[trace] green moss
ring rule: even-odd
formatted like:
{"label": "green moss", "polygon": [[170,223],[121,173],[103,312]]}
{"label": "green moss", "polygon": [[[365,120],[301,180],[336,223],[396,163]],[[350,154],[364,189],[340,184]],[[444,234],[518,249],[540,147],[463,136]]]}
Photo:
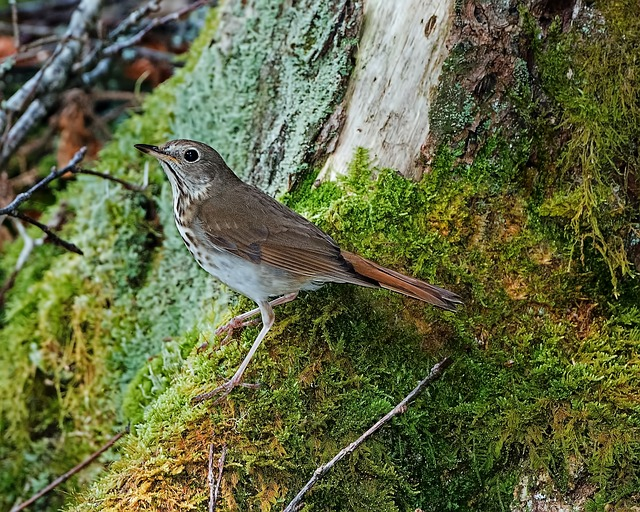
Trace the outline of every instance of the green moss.
{"label": "green moss", "polygon": [[149,405],[155,398],[167,389],[175,372],[180,370],[187,355],[197,340],[197,333],[193,333],[191,336],[187,335],[178,342],[170,341],[164,344],[159,354],[151,358],[148,364],[142,366],[138,372],[129,383],[123,397],[122,404],[123,416],[129,420],[134,425],[142,422],[145,407]]}
{"label": "green moss", "polygon": [[586,252],[598,254],[610,274],[614,294],[618,294],[619,278],[636,275],[637,271],[630,262],[629,251],[638,244],[637,230],[639,225],[637,185],[638,181],[637,122],[640,112],[638,105],[639,77],[635,72],[640,29],[636,4],[627,2],[597,2],[604,18],[594,18],[577,30],[568,33],[562,30],[560,20],[554,21],[544,39],[533,24],[529,27],[531,41],[543,89],[551,100],[540,108],[546,119],[555,119],[556,124],[553,135],[564,142],[558,149],[557,169],[562,180],[546,200],[545,213],[564,226],[574,242],[575,254],[584,260]]}
{"label": "green moss", "polygon": [[[592,311],[597,296],[577,307],[592,276],[567,274],[568,243],[561,234],[553,239],[524,199],[511,195],[521,176],[513,172],[508,146],[496,141],[488,155],[469,166],[456,164],[444,147],[431,174],[420,183],[407,182],[392,170],[371,168],[366,151],[356,153],[351,174],[339,183],[297,189],[286,199],[329,231],[344,246],[415,275],[455,288],[468,300],[465,309],[457,315],[443,313],[385,292],[332,285],[277,310],[277,322],[246,374],[246,382],[260,382],[260,389],[237,389],[220,407],[189,406],[189,398],[229,376],[240,362],[259,327],[242,331],[238,343],[204,352],[194,350],[158,400],[147,407],[135,437],[128,440],[124,458],[93,491],[86,504],[119,510],[145,495],[149,485],[170,502],[177,491],[184,492],[184,503],[201,508],[206,501],[206,454],[210,443],[230,448],[225,465],[224,501],[231,510],[265,510],[282,507],[321,463],[326,461],[402,398],[440,355],[454,353],[457,363],[417,403],[348,459],[337,465],[306,498],[306,510],[368,510],[400,510],[507,509],[522,468],[548,471],[560,489],[568,485],[571,465],[584,465],[586,477],[611,499],[623,499],[637,484],[638,407],[632,396],[638,368],[628,365],[640,330],[638,308],[622,304],[608,321],[603,310]],[[162,445],[162,458],[139,456]],[[180,460],[199,461],[188,470]],[[250,307],[249,301],[241,301],[241,310]]]}
{"label": "green moss", "polygon": [[[62,235],[83,249],[84,257],[76,256],[48,245],[36,248],[8,297],[0,333],[0,385],[4,390],[0,403],[0,425],[3,435],[0,444],[0,506],[8,509],[18,496],[28,497],[94,450],[120,425],[128,420],[120,414],[120,389],[125,388],[150,355],[162,353],[163,338],[191,329],[200,315],[199,304],[204,304],[212,292],[203,293],[195,300],[192,295],[212,286],[200,278],[193,262],[179,251],[169,251],[169,257],[159,257],[156,249],[165,226],[174,229],[167,188],[159,172],[151,172],[149,191],[144,195],[129,193],[111,183],[84,176],[58,194],[72,213],[73,220],[67,224]],[[169,119],[165,116],[135,115],[120,127],[114,141],[102,151],[97,168],[137,183],[142,183],[143,157],[132,147],[135,142],[152,142],[169,138]],[[162,86],[144,102],[144,108],[160,113],[172,99],[175,87],[183,78],[179,73],[171,83]],[[188,308],[174,302],[167,288],[173,282],[187,289]],[[17,243],[1,260],[4,275],[9,275],[21,248]],[[96,475],[94,471],[82,474],[68,485],[84,485]],[[62,503],[62,494],[49,499],[48,506],[56,510]],[[162,194],[163,199],[156,220],[153,195]],[[163,247],[179,247],[175,235],[162,241]],[[215,19],[211,18],[208,25],[209,35],[215,28]],[[162,307],[170,300],[174,308]],[[201,38],[207,39],[206,29]]]}
{"label": "green moss", "polygon": [[[331,2],[291,8],[288,16],[278,20],[279,2],[263,2],[256,5],[257,14],[240,32],[232,50],[236,56],[224,66],[214,60],[221,52],[208,48],[216,32],[217,16],[212,12],[182,71],[144,100],[145,115],[134,115],[119,128],[112,142],[101,153],[97,168],[139,184],[143,179],[142,168],[148,168],[150,185],[144,195],[129,193],[112,184],[84,176],[59,195],[74,215],[62,234],[84,249],[83,259],[50,247],[38,249],[10,295],[3,318],[0,384],[7,391],[0,400],[0,426],[12,434],[1,442],[2,466],[0,481],[2,503],[8,506],[19,495],[28,496],[102,443],[119,426],[142,419],[145,407],[162,394],[182,365],[188,349],[213,336],[205,332],[225,311],[229,296],[201,271],[184,248],[174,226],[169,188],[159,168],[134,150],[133,143],[157,143],[183,135],[202,139],[207,132],[221,137],[209,141],[228,146],[230,163],[237,164],[228,138],[235,138],[240,149],[247,140],[256,142],[255,131],[264,131],[263,145],[274,141],[266,128],[287,119],[286,134],[296,138],[285,150],[288,173],[298,172],[311,149],[300,141],[311,139],[342,93],[355,41],[346,37],[357,28],[358,16],[345,25],[352,27],[325,47],[330,18],[341,6]],[[265,52],[274,37],[282,37],[282,62],[272,66]],[[268,111],[274,97],[286,98],[279,122]],[[0,263],[5,276],[11,271],[18,254],[18,246]],[[83,432],[85,443],[66,442],[71,432]],[[252,114],[240,122],[232,121],[238,111]],[[95,474],[90,473],[71,483],[83,485]],[[62,502],[60,493],[48,505],[57,509]],[[225,119],[226,132],[216,123],[221,114]],[[274,186],[281,189],[287,178],[283,174]],[[284,69],[284,76],[278,76],[275,69]],[[216,80],[210,81],[210,71],[215,71]],[[245,160],[237,169],[252,164]],[[202,107],[215,98],[216,104]],[[189,134],[182,128],[192,126]]]}

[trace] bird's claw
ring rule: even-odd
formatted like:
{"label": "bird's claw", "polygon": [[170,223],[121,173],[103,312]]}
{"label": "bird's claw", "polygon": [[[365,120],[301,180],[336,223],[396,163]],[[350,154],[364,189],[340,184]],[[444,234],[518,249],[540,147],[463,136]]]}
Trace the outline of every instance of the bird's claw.
{"label": "bird's claw", "polygon": [[228,323],[221,326],[216,329],[215,334],[217,337],[225,333],[225,337],[221,343],[224,344],[229,341],[229,340],[233,334],[234,330],[256,324],[260,321],[258,319],[248,320],[245,321],[242,316],[238,316],[231,319]]}
{"label": "bird's claw", "polygon": [[218,387],[208,392],[197,395],[191,400],[192,404],[195,404],[207,401],[215,397],[215,400],[212,405],[215,405],[222,401],[225,397],[229,395],[234,388],[238,386],[256,389],[260,387],[260,384],[256,383],[252,383],[234,382],[233,378]]}

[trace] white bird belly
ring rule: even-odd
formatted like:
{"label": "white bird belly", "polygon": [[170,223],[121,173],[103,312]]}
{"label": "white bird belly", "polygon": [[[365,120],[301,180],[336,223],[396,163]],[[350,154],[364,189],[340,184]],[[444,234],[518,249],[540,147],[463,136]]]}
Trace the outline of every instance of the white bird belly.
{"label": "white bird belly", "polygon": [[192,230],[175,223],[185,244],[199,265],[210,274],[234,290],[258,302],[272,296],[280,296],[308,288],[308,284],[290,272],[264,264],[257,264],[223,250],[213,250],[209,247],[197,246],[194,242],[196,238]]}

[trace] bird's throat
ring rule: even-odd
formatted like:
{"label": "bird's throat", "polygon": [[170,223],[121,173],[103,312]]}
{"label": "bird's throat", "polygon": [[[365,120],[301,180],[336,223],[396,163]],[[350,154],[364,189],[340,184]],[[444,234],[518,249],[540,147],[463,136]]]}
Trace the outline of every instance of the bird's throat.
{"label": "bird's throat", "polygon": [[185,178],[170,162],[162,161],[162,167],[169,180],[172,189],[174,212],[176,218],[182,225],[187,225],[191,222],[193,215],[193,210],[192,205],[203,198],[207,193],[208,187]]}

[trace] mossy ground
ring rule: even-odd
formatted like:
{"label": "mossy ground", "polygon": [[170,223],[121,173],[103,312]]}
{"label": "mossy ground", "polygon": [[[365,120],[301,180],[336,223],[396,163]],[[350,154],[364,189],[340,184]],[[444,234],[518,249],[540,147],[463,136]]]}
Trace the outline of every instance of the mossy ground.
{"label": "mossy ground", "polygon": [[[586,509],[603,510],[606,504],[630,505],[638,501],[640,456],[639,386],[640,292],[629,267],[612,267],[603,252],[583,240],[589,222],[577,224],[549,207],[582,189],[579,175],[566,168],[559,174],[556,153],[532,163],[531,156],[556,128],[543,129],[546,106],[526,100],[526,88],[518,88],[522,119],[541,118],[516,139],[502,135],[499,128],[484,131],[472,164],[458,160],[464,149],[444,144],[421,183],[408,182],[392,170],[372,168],[365,150],[357,152],[347,178],[312,189],[313,175],[282,199],[325,229],[344,247],[391,267],[447,287],[464,297],[466,305],[458,314],[445,313],[390,293],[335,285],[304,295],[276,311],[277,322],[248,369],[245,380],[262,384],[258,389],[238,388],[220,406],[191,405],[190,398],[232,375],[259,328],[241,330],[227,346],[219,348],[211,332],[226,314],[211,302],[221,293],[193,263],[172,226],[169,190],[158,172],[153,172],[150,193],[140,196],[85,178],[63,196],[76,214],[65,234],[86,251],[83,259],[46,245],[35,255],[14,288],[3,319],[0,381],[5,390],[0,417],[2,431],[0,483],[6,504],[44,484],[130,419],[133,427],[105,474],[87,490],[90,474],[82,475],[72,510],[207,510],[207,452],[213,442],[217,459],[224,443],[228,448],[222,492],[224,510],[279,510],[315,470],[397,403],[444,354],[452,356],[456,363],[405,412],[329,473],[308,496],[304,510],[508,510],[521,474],[543,472],[552,478],[551,488],[562,493],[586,483],[593,486]],[[145,113],[128,121],[102,155],[100,168],[137,181],[143,162],[130,145],[164,140],[173,131],[166,110],[173,100],[175,82],[150,96]],[[558,44],[537,48],[541,70],[553,70],[573,53],[550,53]],[[554,97],[555,113],[563,116],[576,84],[563,82],[565,89]],[[601,167],[601,183],[612,188],[620,183]],[[617,212],[598,204],[592,211],[606,218]],[[202,50],[215,27],[213,18],[199,43]],[[232,308],[236,313],[254,306],[242,298]],[[629,207],[616,222],[635,222]],[[10,269],[16,253],[2,260],[3,269]],[[572,34],[551,33],[561,43]],[[599,221],[605,239],[611,230]]]}
{"label": "mossy ground", "polygon": [[[600,489],[591,506],[625,498],[637,490],[638,424],[636,345],[640,338],[640,311],[632,305],[638,296],[614,307],[615,316],[584,291],[599,275],[566,272],[570,249],[562,234],[553,237],[524,199],[513,199],[512,192],[519,178],[502,164],[510,159],[499,150],[469,166],[456,166],[451,154],[443,151],[432,173],[419,184],[406,181],[392,170],[372,169],[364,151],[356,155],[351,176],[339,184],[327,183],[310,192],[292,194],[287,200],[336,236],[342,245],[428,280],[446,283],[467,298],[467,306],[457,315],[441,312],[385,292],[335,285],[304,296],[277,311],[278,321],[247,373],[246,381],[261,383],[260,389],[237,389],[220,407],[190,406],[189,398],[231,374],[257,333],[257,327],[244,330],[237,341],[222,349],[192,350],[168,387],[143,413],[135,434],[125,442],[125,456],[96,487],[88,500],[74,510],[171,509],[173,501],[204,508],[207,500],[206,478],[208,446],[214,442],[216,454],[227,444],[223,497],[229,510],[278,510],[314,470],[399,401],[441,356],[453,354],[456,364],[407,411],[329,474],[309,496],[305,510],[507,510],[522,467],[550,472],[558,489],[574,487],[576,466]],[[238,310],[251,307],[244,299]]]}

